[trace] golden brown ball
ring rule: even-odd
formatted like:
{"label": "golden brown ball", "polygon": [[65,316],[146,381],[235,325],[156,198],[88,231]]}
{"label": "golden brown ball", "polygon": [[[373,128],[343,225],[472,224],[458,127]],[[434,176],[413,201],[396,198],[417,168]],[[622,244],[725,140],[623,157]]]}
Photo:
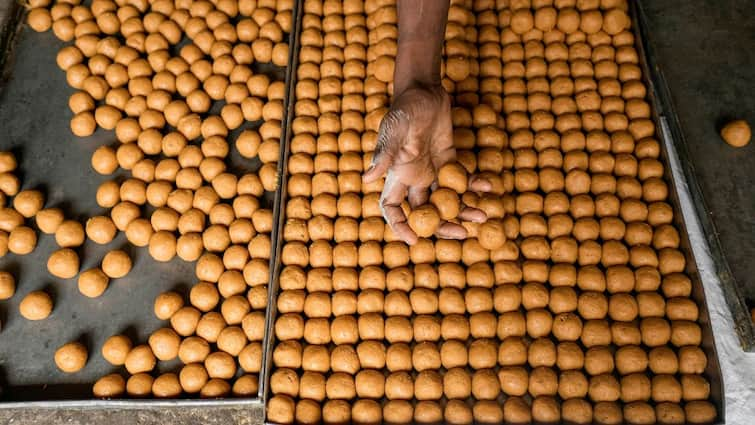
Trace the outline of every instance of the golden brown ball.
{"label": "golden brown ball", "polygon": [[68,373],[73,373],[82,369],[86,364],[88,357],[88,352],[85,346],[79,342],[72,342],[65,344],[56,350],[54,358],[57,367],[62,371]]}

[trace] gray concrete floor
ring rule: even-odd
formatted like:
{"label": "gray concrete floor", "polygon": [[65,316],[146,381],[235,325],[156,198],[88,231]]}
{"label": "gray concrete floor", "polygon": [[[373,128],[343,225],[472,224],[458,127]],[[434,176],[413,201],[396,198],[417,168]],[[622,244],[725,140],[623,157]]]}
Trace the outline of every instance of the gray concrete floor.
{"label": "gray concrete floor", "polygon": [[152,410],[116,409],[34,409],[0,409],[0,425],[51,425],[55,424],[78,425],[104,424],[113,425],[145,425],[149,424],[172,425],[203,425],[220,424],[227,425],[231,424],[246,425],[261,424],[263,420],[263,413],[262,406],[250,408],[215,407],[191,408],[161,408]]}

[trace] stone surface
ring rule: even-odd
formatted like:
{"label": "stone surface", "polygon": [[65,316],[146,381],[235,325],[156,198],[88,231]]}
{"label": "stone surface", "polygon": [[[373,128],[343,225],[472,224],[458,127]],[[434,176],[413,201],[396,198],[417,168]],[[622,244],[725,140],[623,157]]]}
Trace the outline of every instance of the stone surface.
{"label": "stone surface", "polygon": [[77,425],[105,424],[114,425],[140,425],[144,424],[177,425],[228,425],[232,424],[245,425],[254,425],[262,423],[262,406],[240,409],[228,407],[216,408],[203,407],[199,408],[163,408],[152,410],[118,409],[114,410],[94,409],[32,409],[6,410],[0,409],[0,425],[52,425],[56,424]]}

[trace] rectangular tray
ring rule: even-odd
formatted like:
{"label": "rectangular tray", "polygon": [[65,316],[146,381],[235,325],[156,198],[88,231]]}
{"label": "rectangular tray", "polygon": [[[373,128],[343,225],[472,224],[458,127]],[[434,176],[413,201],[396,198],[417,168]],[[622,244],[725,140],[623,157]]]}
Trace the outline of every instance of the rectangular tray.
{"label": "rectangular tray", "polygon": [[[746,119],[751,126],[755,125],[755,98],[752,94],[755,83],[755,54],[751,48],[755,43],[755,21],[751,18],[755,1],[710,2],[693,0],[679,3],[672,13],[666,13],[670,7],[662,2],[645,1],[640,3],[640,14],[652,31],[647,38],[649,62],[654,70],[653,76],[660,101],[666,113],[676,149],[717,270],[741,345],[747,351],[755,351],[755,325],[749,309],[755,308],[755,228],[755,191],[754,142],[743,148],[730,148],[718,135],[719,128],[732,119]],[[685,31],[684,26],[698,22],[700,27],[695,31]]]}
{"label": "rectangular tray", "polygon": [[[636,45],[640,58],[644,81],[647,87],[648,99],[652,110],[653,120],[656,125],[656,136],[661,143],[661,155],[659,159],[664,163],[664,179],[669,183],[669,200],[674,210],[674,223],[680,231],[681,242],[680,248],[686,257],[686,272],[691,279],[693,287],[691,296],[699,306],[699,323],[702,329],[702,348],[708,358],[707,366],[704,374],[710,383],[710,400],[715,406],[718,413],[717,424],[725,424],[725,403],[723,382],[707,305],[693,252],[690,245],[686,224],[681,213],[681,206],[676,187],[681,183],[675,181],[670,166],[668,149],[673,149],[670,133],[666,129],[667,118],[664,114],[660,104],[652,76],[655,69],[649,66],[646,50],[646,26],[635,1],[630,1],[630,12],[632,19]],[[275,217],[278,221],[276,235],[281,233],[285,220],[287,165],[291,137],[290,126],[294,117],[293,110],[296,99],[293,89],[296,83],[298,62],[299,40],[297,36],[290,45],[295,53],[289,63],[289,95],[287,99],[283,141],[281,148],[282,158],[279,169],[281,173],[279,190],[276,196]],[[269,296],[267,314],[267,327],[264,346],[263,368],[266,373],[261,378],[261,399],[265,404],[271,395],[269,385],[270,374],[273,368],[272,361],[272,353],[275,343],[274,323],[277,316],[277,297],[279,290],[279,276],[281,265],[279,254],[284,242],[279,238],[275,238],[276,243]],[[298,35],[301,17],[297,17],[295,32]]]}
{"label": "rectangular tray", "polygon": [[[153,304],[156,296],[164,291],[176,290],[185,295],[195,282],[194,265],[177,258],[167,263],[159,263],[151,259],[147,249],[130,246],[121,232],[109,245],[101,246],[89,242],[80,250],[81,270],[96,266],[107,251],[122,247],[130,253],[134,262],[133,270],[125,278],[112,280],[105,294],[95,299],[86,298],[77,291],[75,278],[64,281],[50,276],[45,267],[48,256],[56,247],[53,236],[41,234],[35,251],[27,256],[7,255],[0,260],[0,270],[12,271],[17,280],[17,292],[9,301],[0,301],[0,409],[37,408],[54,408],[78,410],[139,409],[173,417],[185,413],[186,407],[229,411],[217,416],[215,420],[247,421],[250,416],[249,408],[263,409],[259,398],[210,400],[191,399],[161,400],[97,400],[92,397],[91,386],[100,376],[123,369],[111,367],[102,357],[100,351],[103,341],[112,334],[125,333],[137,343],[145,342],[151,332],[167,324],[154,317]],[[95,203],[95,192],[100,183],[113,178],[126,178],[121,169],[113,176],[100,176],[91,168],[90,159],[93,150],[103,144],[117,144],[113,132],[100,130],[90,137],[79,138],[70,133],[69,124],[72,115],[67,105],[69,96],[75,91],[66,82],[66,75],[56,65],[56,52],[65,45],[50,32],[37,33],[15,19],[2,40],[13,40],[0,47],[0,64],[5,63],[5,77],[0,83],[0,150],[11,150],[19,160],[18,172],[23,188],[40,188],[46,196],[45,207],[61,207],[69,218],[81,219],[108,212]],[[89,359],[85,368],[76,374],[63,374],[54,364],[53,355],[58,346],[80,337],[89,348]],[[36,289],[50,290],[55,304],[52,315],[44,321],[32,322],[19,317],[18,306],[25,294]],[[256,171],[262,165],[258,159],[246,160],[231,148],[229,169],[237,173]],[[287,69],[267,64],[253,65],[253,71],[270,75],[272,79],[282,81],[287,78]],[[259,127],[263,121],[247,122],[228,136],[231,141],[244,129]],[[267,192],[261,200],[262,208],[274,208],[275,192]],[[176,360],[158,365],[157,372],[173,371],[181,364]]]}

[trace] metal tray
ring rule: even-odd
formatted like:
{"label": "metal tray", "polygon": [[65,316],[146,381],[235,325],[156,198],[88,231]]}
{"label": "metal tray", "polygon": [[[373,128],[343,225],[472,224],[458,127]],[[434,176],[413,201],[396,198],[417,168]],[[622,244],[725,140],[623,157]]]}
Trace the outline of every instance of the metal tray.
{"label": "metal tray", "polygon": [[[249,418],[249,407],[263,408],[259,398],[212,400],[186,399],[170,400],[93,400],[90,386],[101,376],[121,369],[112,367],[100,355],[101,344],[112,334],[124,333],[140,344],[154,331],[168,323],[155,319],[152,308],[155,297],[164,291],[175,290],[185,294],[195,281],[194,264],[176,258],[167,263],[159,263],[151,259],[146,249],[130,246],[122,234],[105,247],[88,241],[80,251],[82,270],[97,265],[108,250],[124,247],[132,256],[135,265],[127,277],[112,280],[105,294],[95,299],[86,298],[77,291],[75,279],[63,280],[51,277],[45,267],[48,256],[56,247],[53,236],[40,234],[38,246],[29,256],[7,255],[0,260],[0,270],[10,270],[17,279],[17,293],[9,301],[0,301],[0,412],[4,409],[55,407],[76,410],[99,409],[142,409],[176,418],[187,407],[215,408],[241,412],[237,414],[218,414],[216,421],[226,420],[230,417],[243,422]],[[11,150],[19,160],[18,172],[24,188],[40,188],[46,195],[45,207],[62,207],[68,218],[80,219],[108,212],[96,204],[94,195],[99,184],[107,180],[127,176],[122,171],[113,176],[101,176],[92,170],[90,163],[91,152],[100,145],[117,143],[112,132],[100,130],[90,137],[78,138],[69,131],[70,111],[66,103],[74,90],[67,85],[65,75],[56,65],[56,53],[64,45],[51,32],[37,33],[21,23],[7,32],[6,50],[0,50],[0,57],[6,59],[5,78],[0,84],[0,150]],[[77,338],[89,348],[89,359],[85,368],[76,374],[64,374],[57,369],[52,359],[57,347]],[[55,306],[51,317],[41,322],[26,321],[18,313],[18,306],[25,294],[36,289],[46,289],[53,295]],[[229,169],[237,173],[256,171],[261,165],[258,159],[245,160],[232,148]],[[286,78],[286,69],[262,63],[252,69],[282,81]],[[179,361],[158,364],[158,372],[173,371],[181,365]],[[275,192],[267,192],[261,201],[264,208],[274,207]],[[232,141],[244,128],[258,128],[262,121],[246,123],[228,137]]]}
{"label": "metal tray", "polygon": [[[681,243],[680,248],[686,257],[686,271],[692,282],[693,288],[691,296],[700,308],[700,317],[698,321],[701,326],[703,340],[701,347],[708,358],[708,363],[704,374],[711,384],[710,401],[716,408],[718,413],[717,423],[725,424],[725,403],[723,382],[708,310],[694,255],[690,245],[686,224],[681,213],[681,206],[677,191],[679,182],[675,181],[670,169],[668,151],[673,148],[670,134],[667,130],[667,120],[656,93],[656,88],[651,77],[654,70],[647,62],[645,34],[647,29],[635,1],[630,3],[631,13],[636,46],[640,58],[644,81],[647,87],[648,97],[656,127],[656,134],[661,144],[661,160],[664,164],[665,180],[669,183],[669,200],[674,210],[674,223],[680,231]],[[279,169],[281,172],[279,190],[276,195],[277,229],[279,235],[285,221],[285,204],[287,197],[285,186],[287,179],[287,163],[291,138],[290,128],[295,100],[295,95],[291,88],[295,86],[297,77],[299,41],[297,36],[291,44],[294,54],[289,65],[289,95],[287,101],[287,110],[281,149],[282,158]],[[273,368],[272,361],[272,353],[275,343],[274,323],[277,315],[276,301],[279,290],[279,274],[281,267],[279,256],[284,241],[276,238],[273,272],[269,287],[269,296],[266,322],[267,326],[264,347],[263,368],[266,373],[261,376],[261,397],[264,404],[270,397],[269,378]],[[297,17],[295,33],[299,35],[300,21],[301,17]]]}
{"label": "metal tray", "polygon": [[[751,14],[755,1],[731,2],[709,2],[694,0],[680,3],[673,13],[664,13],[665,5],[647,1],[640,3],[642,17],[654,31],[647,37],[649,58],[661,103],[667,113],[669,126],[693,200],[716,266],[741,344],[746,351],[755,351],[755,326],[749,310],[755,307],[755,231],[753,216],[755,208],[755,169],[752,165],[755,143],[742,148],[731,148],[721,140],[717,130],[729,120],[739,118],[755,125],[755,98],[751,95],[755,82],[755,53],[751,50],[755,40],[755,24]],[[683,26],[699,22],[698,31],[685,31]]]}

